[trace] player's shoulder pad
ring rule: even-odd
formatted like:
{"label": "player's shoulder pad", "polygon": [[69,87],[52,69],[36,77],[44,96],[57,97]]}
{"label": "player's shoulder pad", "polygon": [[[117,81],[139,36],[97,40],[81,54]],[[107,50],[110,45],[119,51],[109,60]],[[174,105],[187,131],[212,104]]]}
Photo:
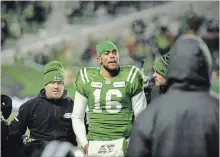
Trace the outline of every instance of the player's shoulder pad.
{"label": "player's shoulder pad", "polygon": [[98,74],[96,73],[100,71],[100,68],[98,67],[85,67],[81,69],[80,69],[77,74],[77,79],[81,79],[83,83],[84,84],[89,83],[91,79],[92,76]]}
{"label": "player's shoulder pad", "polygon": [[140,70],[140,69],[135,66],[129,65],[125,65],[127,66],[122,66],[122,71],[127,74],[124,76],[126,77],[126,81],[130,82],[131,83],[136,79],[143,79],[143,76]]}

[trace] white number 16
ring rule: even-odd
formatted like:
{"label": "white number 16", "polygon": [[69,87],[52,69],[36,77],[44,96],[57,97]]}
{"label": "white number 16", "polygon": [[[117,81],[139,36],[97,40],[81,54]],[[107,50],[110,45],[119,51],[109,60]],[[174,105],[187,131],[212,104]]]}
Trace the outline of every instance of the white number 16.
{"label": "white number 16", "polygon": [[[122,97],[122,93],[117,89],[110,89],[106,94],[106,107],[105,107],[107,112],[112,113],[117,113],[121,110],[122,106],[120,102],[118,101],[112,101],[111,99],[112,95],[116,95],[118,97]],[[100,103],[101,89],[96,89],[93,93],[95,100],[94,98],[95,102],[94,101],[95,105],[95,109],[94,107],[93,112],[96,112],[101,113],[102,111],[101,106],[100,108]],[[116,105],[116,109],[111,109],[113,104],[115,107]]]}

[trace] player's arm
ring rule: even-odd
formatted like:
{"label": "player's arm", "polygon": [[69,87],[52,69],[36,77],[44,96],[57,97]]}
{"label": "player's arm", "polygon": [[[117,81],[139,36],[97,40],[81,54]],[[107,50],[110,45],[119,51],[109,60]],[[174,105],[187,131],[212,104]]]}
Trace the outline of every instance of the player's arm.
{"label": "player's arm", "polygon": [[134,112],[134,116],[137,117],[141,111],[142,111],[146,108],[147,104],[147,103],[144,91],[143,84],[144,83],[143,80],[143,76],[141,72],[138,68],[135,68],[135,70],[130,80],[131,86],[132,103],[132,107]]}
{"label": "player's arm", "polygon": [[73,129],[82,147],[84,148],[84,146],[88,144],[88,140],[87,140],[85,124],[84,119],[87,106],[88,102],[88,100],[86,96],[85,95],[85,86],[80,74],[78,72],[75,83],[76,83],[76,88],[74,104],[72,115],[72,121]]}

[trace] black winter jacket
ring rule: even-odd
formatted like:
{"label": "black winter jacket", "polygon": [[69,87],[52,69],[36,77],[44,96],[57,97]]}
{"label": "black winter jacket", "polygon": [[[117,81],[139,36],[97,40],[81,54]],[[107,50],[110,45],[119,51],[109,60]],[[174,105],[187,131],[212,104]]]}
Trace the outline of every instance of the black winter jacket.
{"label": "black winter jacket", "polygon": [[168,70],[168,78],[167,82],[168,88],[167,92],[151,102],[151,105],[147,106],[145,110],[139,115],[134,123],[131,138],[126,157],[219,157],[219,99],[213,97],[209,94],[210,84],[210,74],[211,69],[210,54],[203,42],[192,36],[184,36],[177,41],[171,51],[171,55]]}
{"label": "black winter jacket", "polygon": [[148,105],[149,105],[151,101],[158,97],[160,95],[166,93],[167,90],[166,85],[156,86],[157,85],[153,86],[152,90],[151,88],[150,97],[148,99]]}
{"label": "black winter jacket", "polygon": [[9,133],[9,139],[15,142],[19,142],[22,136],[25,132],[28,126],[30,133],[30,138],[34,140],[35,143],[39,142],[48,142],[54,140],[67,141],[71,143],[76,146],[77,145],[76,138],[75,134],[74,134],[72,126],[71,115],[73,109],[74,101],[68,97],[67,98],[66,90],[64,96],[60,99],[56,100],[48,99],[45,93],[45,89],[42,89],[37,97],[32,99],[21,105],[18,114],[15,118],[11,123],[9,127],[10,132]]}

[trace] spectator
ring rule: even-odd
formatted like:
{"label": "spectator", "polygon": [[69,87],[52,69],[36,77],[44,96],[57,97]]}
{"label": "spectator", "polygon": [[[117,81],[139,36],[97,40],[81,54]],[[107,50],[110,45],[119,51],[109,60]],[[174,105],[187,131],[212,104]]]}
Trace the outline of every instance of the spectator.
{"label": "spectator", "polygon": [[158,50],[161,56],[167,54],[169,50],[171,45],[169,45],[173,42],[170,41],[172,35],[171,34],[168,27],[169,20],[168,17],[164,16],[163,15],[160,19],[159,24],[159,30],[155,32],[154,38],[156,45],[158,48]]}
{"label": "spectator", "polygon": [[73,73],[71,69],[70,68],[66,68],[66,70],[64,72],[65,80],[64,78],[65,89],[67,90],[68,94],[68,96],[74,100],[75,91],[76,91],[75,87],[74,86]]}
{"label": "spectator", "polygon": [[30,138],[29,142],[25,145],[23,150],[27,156],[31,155],[34,149],[39,149],[37,148],[44,147],[49,141],[56,140],[63,141],[67,141],[71,143],[76,146],[77,144],[75,135],[73,131],[71,119],[71,113],[73,109],[73,100],[67,96],[67,92],[64,89],[64,70],[63,66],[60,62],[56,61],[52,61],[45,66],[44,78],[44,82],[45,86],[40,92],[38,96],[22,104],[19,110],[18,114],[11,123],[9,127],[9,139],[18,144],[21,139],[21,137],[25,132],[28,126],[30,133]]}
{"label": "spectator", "polygon": [[171,55],[168,68],[167,83],[168,89],[167,93],[151,102],[151,103],[137,118],[133,127],[131,138],[126,157],[162,157],[166,156],[173,157],[219,157],[219,99],[213,97],[209,94],[212,63],[210,52],[204,42],[200,39],[192,35],[185,35],[179,39],[178,39],[171,51]]}

